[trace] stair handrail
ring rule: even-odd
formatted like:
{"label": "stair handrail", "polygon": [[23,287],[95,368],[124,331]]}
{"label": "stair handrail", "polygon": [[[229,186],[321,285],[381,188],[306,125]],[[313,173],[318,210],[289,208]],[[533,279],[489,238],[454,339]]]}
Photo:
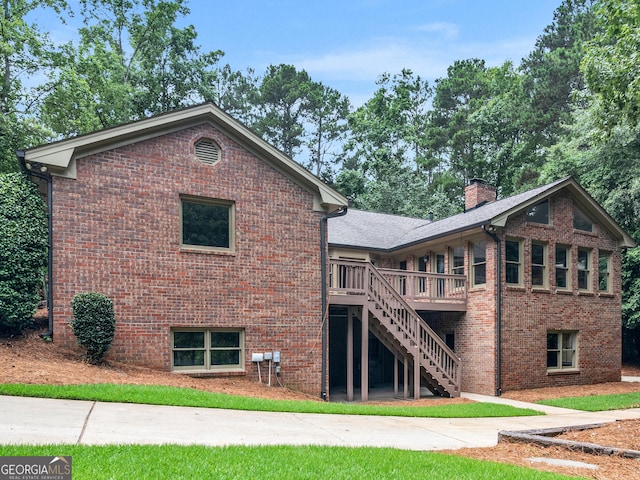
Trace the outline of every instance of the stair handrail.
{"label": "stair handrail", "polygon": [[[417,327],[411,332],[403,322],[399,322],[398,325],[408,337],[412,339],[413,343],[419,347],[420,353],[426,355],[432,363],[440,367],[440,371],[454,386],[459,387],[460,371],[461,360],[427,324],[382,275],[374,265],[368,262],[366,271],[369,278],[367,282],[369,295],[376,299],[375,301],[383,308],[388,315],[398,318],[397,314],[389,304],[387,298],[391,297],[409,316]],[[381,292],[373,288],[374,278],[387,292]]]}

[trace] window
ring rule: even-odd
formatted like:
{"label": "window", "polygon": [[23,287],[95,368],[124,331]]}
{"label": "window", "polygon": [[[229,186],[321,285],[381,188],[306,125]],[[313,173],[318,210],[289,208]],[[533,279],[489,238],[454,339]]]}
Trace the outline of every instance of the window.
{"label": "window", "polygon": [[607,252],[599,252],[598,263],[598,288],[600,292],[610,292],[610,254]]}
{"label": "window", "polygon": [[565,332],[557,331],[557,332],[547,332],[547,369],[551,371],[555,370],[572,369],[577,369],[577,332]]}
{"label": "window", "polygon": [[521,284],[521,242],[514,240],[506,240],[505,245],[506,278],[506,283],[511,284]]}
{"label": "window", "polygon": [[569,267],[570,251],[567,246],[557,245],[555,251],[555,264],[556,286],[559,289],[569,289],[570,287]]}
{"label": "window", "polygon": [[472,281],[474,286],[477,285],[486,284],[486,242],[479,242],[472,245]]}
{"label": "window", "polygon": [[[428,255],[418,257],[418,263],[417,270],[420,272],[426,272],[427,268],[427,263]],[[426,277],[421,275],[418,279],[418,293],[425,293],[426,289]]]}
{"label": "window", "polygon": [[181,201],[182,224],[181,241],[182,245],[212,248],[226,250],[233,250],[234,236],[234,204],[229,202],[187,197],[183,197]]}
{"label": "window", "polygon": [[459,246],[461,247],[456,247],[452,249],[451,254],[451,273],[455,275],[464,275],[464,246]]}
{"label": "window", "polygon": [[532,243],[531,248],[531,282],[533,287],[545,287],[546,285],[547,272],[546,249],[546,245],[538,243]]}
{"label": "window", "polygon": [[194,148],[196,157],[204,164],[212,165],[218,162],[220,158],[220,149],[218,145],[212,140],[208,139],[201,139],[195,144]]}
{"label": "window", "polygon": [[578,252],[578,288],[581,290],[590,290],[590,251],[586,249],[579,249]]}
{"label": "window", "polygon": [[244,369],[244,334],[243,330],[223,329],[207,329],[201,330],[183,329],[172,331],[172,366],[174,370],[183,370],[187,371],[202,370],[238,371]]}
{"label": "window", "polygon": [[544,201],[539,203],[530,208],[526,213],[526,220],[530,222],[538,223],[543,224],[549,224],[549,200]]}
{"label": "window", "polygon": [[578,208],[574,205],[573,212],[573,228],[579,230],[589,232],[593,232],[593,224],[589,217],[585,214]]}

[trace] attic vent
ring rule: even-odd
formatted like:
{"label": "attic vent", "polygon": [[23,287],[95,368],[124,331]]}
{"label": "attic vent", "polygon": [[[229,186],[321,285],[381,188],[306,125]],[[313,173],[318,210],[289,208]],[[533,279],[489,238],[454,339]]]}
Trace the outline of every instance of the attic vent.
{"label": "attic vent", "polygon": [[198,141],[195,145],[195,154],[202,163],[212,165],[219,161],[220,157],[220,149],[216,143],[211,140],[205,139]]}

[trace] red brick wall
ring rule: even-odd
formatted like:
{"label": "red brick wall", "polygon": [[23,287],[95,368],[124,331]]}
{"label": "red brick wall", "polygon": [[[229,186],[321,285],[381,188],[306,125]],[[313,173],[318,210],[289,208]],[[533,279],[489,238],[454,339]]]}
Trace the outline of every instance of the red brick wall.
{"label": "red brick wall", "polygon": [[[487,246],[486,255],[487,277],[485,285],[474,286],[469,282],[469,289],[466,315],[463,316],[456,329],[456,353],[462,358],[462,391],[491,395],[495,395],[496,388],[496,273],[494,268],[496,261],[496,244],[488,235],[484,234],[473,241],[485,241]],[[470,248],[466,248],[465,266],[470,271],[471,267]]]}
{"label": "red brick wall", "polygon": [[[502,391],[532,388],[619,381],[621,356],[621,311],[620,254],[612,237],[597,225],[594,234],[573,230],[573,209],[571,197],[560,193],[550,202],[552,222],[549,226],[526,222],[523,214],[509,221],[506,230],[507,235],[523,240],[524,280],[522,287],[512,287],[503,283],[502,338]],[[578,330],[578,371],[569,373],[547,373],[546,360],[546,334],[548,330]],[[547,246],[548,289],[533,289],[531,285],[531,240],[545,242]],[[559,293],[555,287],[555,247],[557,243],[571,246],[571,264],[572,290]],[[591,248],[591,293],[578,292],[576,275],[577,247]],[[599,249],[612,253],[610,278],[612,283],[611,294],[598,293],[597,276],[598,253]]]}
{"label": "red brick wall", "polygon": [[[192,326],[245,328],[245,362],[247,375],[257,379],[257,369],[251,362],[251,352],[282,351],[282,378],[286,385],[315,394],[319,393],[321,361],[321,303],[319,231],[320,213],[314,212],[312,195],[211,126],[203,125],[80,159],[77,163],[77,180],[53,177],[53,249],[54,341],[71,347],[76,341],[67,324],[71,318],[70,302],[75,293],[98,290],[113,299],[116,317],[116,337],[107,358],[165,370],[171,367],[170,328]],[[180,194],[235,201],[236,214],[236,254],[180,252]],[[202,137],[213,138],[222,148],[222,160],[213,166],[201,164],[193,154],[193,144]]]}

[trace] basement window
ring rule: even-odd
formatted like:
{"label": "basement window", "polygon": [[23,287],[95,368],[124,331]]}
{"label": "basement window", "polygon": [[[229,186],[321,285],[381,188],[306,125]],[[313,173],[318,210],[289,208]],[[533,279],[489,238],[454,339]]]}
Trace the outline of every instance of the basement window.
{"label": "basement window", "polygon": [[172,354],[172,370],[188,372],[201,371],[221,371],[225,372],[236,371],[244,371],[244,331],[240,329],[176,329],[171,332]]}

